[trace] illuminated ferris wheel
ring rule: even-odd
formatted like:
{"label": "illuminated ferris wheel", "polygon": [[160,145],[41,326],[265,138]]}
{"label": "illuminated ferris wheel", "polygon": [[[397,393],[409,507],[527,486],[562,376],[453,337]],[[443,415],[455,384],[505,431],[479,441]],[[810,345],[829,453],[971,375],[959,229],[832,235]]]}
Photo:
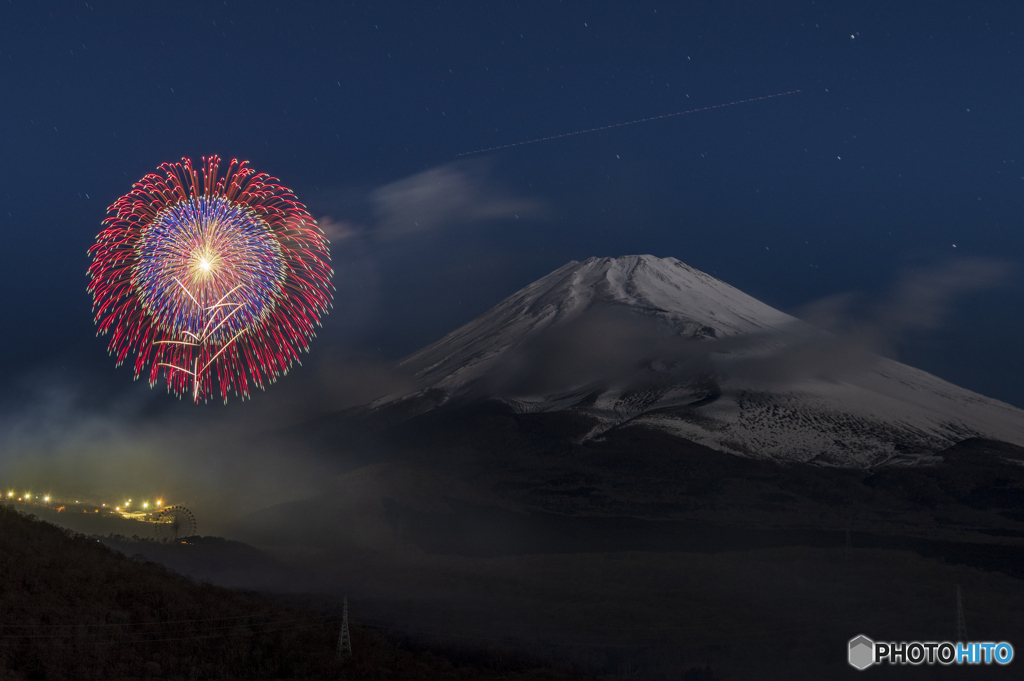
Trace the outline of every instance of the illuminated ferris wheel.
{"label": "illuminated ferris wheel", "polygon": [[158,514],[155,520],[157,539],[163,541],[175,541],[195,535],[196,521],[192,513],[183,506],[178,505],[165,508]]}

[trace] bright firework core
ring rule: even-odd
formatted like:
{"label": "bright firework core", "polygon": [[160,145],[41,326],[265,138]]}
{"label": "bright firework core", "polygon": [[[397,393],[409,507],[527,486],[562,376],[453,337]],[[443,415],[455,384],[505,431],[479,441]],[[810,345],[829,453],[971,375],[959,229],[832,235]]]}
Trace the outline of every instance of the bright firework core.
{"label": "bright firework core", "polygon": [[233,203],[222,197],[198,197],[167,207],[142,231],[135,248],[138,258],[134,276],[141,303],[157,325],[177,341],[190,342],[202,339],[221,345],[268,314],[284,296],[286,265],[284,254],[270,227],[255,211]]}
{"label": "bright firework core", "polygon": [[109,209],[112,214],[90,251],[94,260],[88,271],[99,333],[113,332],[110,349],[119,364],[133,353],[136,378],[147,369],[151,386],[163,375],[171,392],[206,401],[217,390],[225,402],[230,391],[248,397],[250,382],[261,388],[287,371],[305,349],[332,301],[327,239],[301,203],[267,174],[257,174],[243,163],[232,161],[223,177],[218,177],[219,158],[204,158],[201,173],[188,160],[159,167],[163,175],[147,175]]}

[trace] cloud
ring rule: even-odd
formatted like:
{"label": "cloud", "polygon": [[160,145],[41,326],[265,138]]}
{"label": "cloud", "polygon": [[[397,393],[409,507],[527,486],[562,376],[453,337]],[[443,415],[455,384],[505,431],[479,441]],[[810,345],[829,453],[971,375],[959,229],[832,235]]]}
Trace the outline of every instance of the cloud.
{"label": "cloud", "polygon": [[296,372],[259,395],[250,403],[236,405],[237,415],[227,428],[242,430],[253,428],[262,430],[286,428],[309,421],[321,416],[364,405],[384,396],[405,394],[416,389],[412,377],[389,362],[376,357],[356,354],[339,347],[324,350],[304,371]]}
{"label": "cloud", "polygon": [[[74,386],[56,377],[36,374],[22,383],[17,407],[7,403],[0,417],[0,469],[5,484],[62,495],[79,495],[88,500],[123,495],[126,491],[158,494],[164,492],[182,495],[189,486],[186,480],[194,447],[183,447],[180,457],[175,454],[177,438],[173,432],[162,433],[167,437],[159,437],[123,399],[99,400],[84,386]],[[151,395],[141,394],[137,383],[130,392],[141,402],[151,401]]]}
{"label": "cloud", "polygon": [[341,220],[336,220],[329,215],[325,215],[316,222],[332,245],[340,243],[359,235],[360,231],[357,226],[347,221]]}
{"label": "cloud", "polygon": [[68,378],[66,374],[37,372],[24,376],[14,395],[7,395],[0,406],[0,484],[20,490],[41,490],[61,498],[80,498],[87,501],[118,501],[128,498],[159,498],[186,505],[199,517],[202,534],[215,533],[234,518],[267,506],[317,494],[338,474],[354,465],[329,445],[325,447],[294,436],[292,428],[322,416],[364,403],[391,392],[403,392],[409,383],[388,364],[335,351],[321,354],[307,370],[294,373],[245,403],[195,405],[170,399],[141,382],[131,383],[118,393],[107,394],[86,376]]}
{"label": "cloud", "polygon": [[776,351],[762,357],[740,358],[723,367],[729,374],[769,385],[785,385],[809,379],[839,381],[871,369],[883,357],[897,358],[899,348],[914,334],[941,328],[964,296],[973,292],[1001,287],[1009,283],[1015,271],[1010,264],[993,259],[972,258],[906,272],[879,301],[865,302],[862,296],[847,293],[820,299],[803,307],[797,314],[801,319],[826,333],[797,332],[788,341],[777,344]]}
{"label": "cloud", "polygon": [[680,335],[680,331],[662,319],[641,314],[627,307],[610,306],[591,309],[581,316],[544,329],[504,355],[487,378],[478,388],[484,392],[512,396],[548,395],[613,388],[630,389],[639,385],[647,387],[671,381],[680,376],[711,372],[710,355],[715,348],[722,350],[727,342],[703,341]]}
{"label": "cloud", "polygon": [[996,260],[980,258],[971,258],[936,267],[912,271],[899,282],[890,298],[879,308],[878,317],[881,326],[890,330],[891,337],[897,341],[909,332],[934,329],[944,323],[952,309],[964,295],[977,291],[994,289],[1008,285],[1016,270],[1011,264]]}
{"label": "cloud", "polygon": [[963,296],[973,292],[998,288],[1009,284],[1015,272],[1013,266],[1003,261],[983,258],[969,258],[928,268],[911,270],[904,274],[881,300],[872,304],[863,304],[858,296],[848,294],[822,299],[806,306],[797,314],[804,320],[876,353],[894,357],[900,344],[912,334],[940,328]]}
{"label": "cloud", "polygon": [[489,180],[486,168],[483,164],[460,163],[440,166],[384,186],[373,191],[370,196],[376,218],[376,234],[383,239],[396,239],[437,230],[456,225],[496,219],[534,218],[543,216],[546,211],[545,204],[535,199],[514,196],[498,188]]}

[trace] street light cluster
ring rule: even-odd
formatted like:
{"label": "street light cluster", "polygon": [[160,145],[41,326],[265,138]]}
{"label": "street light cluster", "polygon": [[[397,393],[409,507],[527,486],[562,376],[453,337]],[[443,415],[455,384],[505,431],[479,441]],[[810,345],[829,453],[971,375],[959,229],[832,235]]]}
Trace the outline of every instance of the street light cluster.
{"label": "street light cluster", "polygon": [[[33,494],[27,491],[23,494],[19,494],[13,490],[9,490],[6,496],[8,500],[21,502],[23,503],[50,504],[51,500],[51,496],[47,494]],[[148,501],[142,502],[141,507],[143,511],[154,511],[161,510],[163,506],[162,499],[158,499],[152,503]],[[122,504],[113,506],[113,511],[122,513],[128,512],[134,501],[130,498]],[[54,500],[53,504],[70,504],[70,501],[62,502]],[[102,503],[99,507],[109,509],[108,503]],[[74,504],[81,504],[80,500],[74,500]],[[63,506],[58,510],[63,510]]]}

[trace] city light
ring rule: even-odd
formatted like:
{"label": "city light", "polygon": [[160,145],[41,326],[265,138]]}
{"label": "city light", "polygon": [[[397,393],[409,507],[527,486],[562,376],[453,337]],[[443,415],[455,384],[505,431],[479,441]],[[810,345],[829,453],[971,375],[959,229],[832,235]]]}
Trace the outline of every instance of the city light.
{"label": "city light", "polygon": [[58,495],[28,492],[20,493],[9,488],[5,496],[0,487],[0,501],[6,499],[12,502],[19,502],[28,505],[34,505],[42,509],[59,513],[66,510],[73,503],[82,507],[82,512],[89,513],[112,515],[116,514],[121,518],[147,522],[154,522],[159,513],[163,511],[164,502],[162,498],[151,501],[139,501],[137,506],[133,510],[134,498],[122,497],[126,500],[115,506],[107,503],[100,503],[87,499],[63,499]]}

